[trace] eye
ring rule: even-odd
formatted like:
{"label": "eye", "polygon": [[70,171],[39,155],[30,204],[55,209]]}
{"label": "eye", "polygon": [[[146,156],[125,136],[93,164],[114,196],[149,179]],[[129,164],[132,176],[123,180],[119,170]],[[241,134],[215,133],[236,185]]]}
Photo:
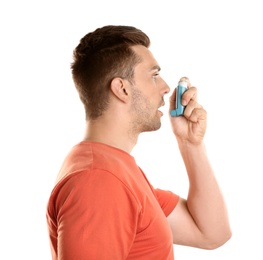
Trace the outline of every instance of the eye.
{"label": "eye", "polygon": [[159,72],[155,72],[157,73],[154,73],[152,77],[155,79],[156,78],[159,76]]}

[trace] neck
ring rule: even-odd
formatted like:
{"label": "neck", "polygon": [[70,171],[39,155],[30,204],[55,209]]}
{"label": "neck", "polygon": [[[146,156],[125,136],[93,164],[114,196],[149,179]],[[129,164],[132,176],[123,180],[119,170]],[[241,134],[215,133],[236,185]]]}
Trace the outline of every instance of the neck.
{"label": "neck", "polygon": [[87,122],[86,129],[83,141],[90,141],[103,143],[117,148],[125,151],[130,154],[132,150],[136,144],[138,139],[138,135],[130,133],[128,128],[125,127],[125,122],[115,117],[115,119],[102,117],[96,120],[92,120]]}

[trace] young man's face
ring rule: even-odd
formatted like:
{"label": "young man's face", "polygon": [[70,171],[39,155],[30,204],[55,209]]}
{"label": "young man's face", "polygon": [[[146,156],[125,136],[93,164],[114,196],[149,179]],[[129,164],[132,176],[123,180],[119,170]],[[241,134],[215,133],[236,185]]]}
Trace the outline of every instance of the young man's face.
{"label": "young man's face", "polygon": [[161,125],[161,121],[160,119],[163,113],[157,109],[164,105],[164,101],[163,97],[170,91],[169,87],[159,74],[160,68],[157,62],[148,48],[138,45],[132,47],[136,54],[140,56],[142,61],[138,64],[136,66],[134,70],[134,84],[131,89],[132,89],[132,102],[131,109],[133,110],[135,117],[134,116],[133,126],[140,132],[149,131],[153,131],[159,129]]}

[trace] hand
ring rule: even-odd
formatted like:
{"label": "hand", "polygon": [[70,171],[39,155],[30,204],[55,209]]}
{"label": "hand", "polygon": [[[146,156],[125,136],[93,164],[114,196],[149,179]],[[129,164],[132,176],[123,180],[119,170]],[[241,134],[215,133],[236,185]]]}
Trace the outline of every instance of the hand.
{"label": "hand", "polygon": [[[189,142],[193,144],[197,144],[201,143],[204,137],[206,131],[207,121],[207,113],[203,108],[197,101],[197,88],[191,85],[191,84],[187,78],[184,79],[188,81],[188,90],[183,93],[182,98],[182,105],[186,106],[184,112],[184,116],[174,117],[170,116],[170,120],[174,134],[178,140]],[[173,110],[175,108],[176,92],[176,88],[170,98],[170,110]]]}

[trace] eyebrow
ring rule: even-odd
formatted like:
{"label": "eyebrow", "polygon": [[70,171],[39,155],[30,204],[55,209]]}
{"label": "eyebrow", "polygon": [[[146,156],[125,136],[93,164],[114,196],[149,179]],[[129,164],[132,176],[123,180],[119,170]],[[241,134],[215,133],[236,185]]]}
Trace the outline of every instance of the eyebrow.
{"label": "eyebrow", "polygon": [[154,66],[149,70],[152,71],[156,70],[160,71],[161,69],[159,65],[156,65]]}

